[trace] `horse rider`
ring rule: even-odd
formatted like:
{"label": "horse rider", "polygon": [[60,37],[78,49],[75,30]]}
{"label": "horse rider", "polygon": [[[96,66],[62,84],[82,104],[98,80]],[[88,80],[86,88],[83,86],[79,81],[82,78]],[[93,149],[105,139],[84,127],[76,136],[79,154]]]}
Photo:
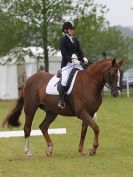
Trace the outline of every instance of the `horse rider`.
{"label": "horse rider", "polygon": [[68,21],[63,24],[63,37],[61,38],[60,45],[61,53],[62,57],[61,68],[62,73],[61,84],[59,92],[59,100],[58,107],[62,108],[61,109],[65,108],[65,104],[64,100],[65,92],[66,87],[69,75],[73,68],[77,68],[81,70],[83,70],[83,67],[79,64],[83,63],[87,64],[88,62],[88,60],[84,55],[80,47],[80,45],[79,41],[75,38],[74,37],[75,31],[75,27],[73,22],[70,22]]}

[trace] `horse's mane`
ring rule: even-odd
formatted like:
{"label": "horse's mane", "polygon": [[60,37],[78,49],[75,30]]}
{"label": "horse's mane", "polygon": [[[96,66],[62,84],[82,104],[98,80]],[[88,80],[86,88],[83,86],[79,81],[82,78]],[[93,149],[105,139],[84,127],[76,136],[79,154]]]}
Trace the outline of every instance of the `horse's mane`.
{"label": "horse's mane", "polygon": [[113,60],[110,59],[102,59],[104,60],[100,60],[95,62],[88,67],[86,68],[89,69],[90,69],[94,67],[98,64],[99,64],[103,62],[108,62]]}

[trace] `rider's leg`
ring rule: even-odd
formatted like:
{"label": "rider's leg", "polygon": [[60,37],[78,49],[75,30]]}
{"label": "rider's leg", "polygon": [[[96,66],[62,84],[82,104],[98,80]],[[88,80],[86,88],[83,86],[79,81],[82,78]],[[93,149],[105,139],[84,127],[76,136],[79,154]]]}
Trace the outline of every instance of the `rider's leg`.
{"label": "rider's leg", "polygon": [[83,67],[80,65],[76,64],[75,66],[74,64],[74,68],[76,68],[80,70],[83,70]]}
{"label": "rider's leg", "polygon": [[62,108],[61,109],[65,108],[65,104],[64,99],[65,94],[66,86],[64,86],[61,84],[59,92],[59,100],[58,107]]}
{"label": "rider's leg", "polygon": [[73,64],[72,63],[68,63],[65,67],[62,68],[62,74],[61,85],[59,93],[59,101],[58,105],[62,110],[65,106],[65,104],[64,100],[66,87],[69,75],[73,68]]}

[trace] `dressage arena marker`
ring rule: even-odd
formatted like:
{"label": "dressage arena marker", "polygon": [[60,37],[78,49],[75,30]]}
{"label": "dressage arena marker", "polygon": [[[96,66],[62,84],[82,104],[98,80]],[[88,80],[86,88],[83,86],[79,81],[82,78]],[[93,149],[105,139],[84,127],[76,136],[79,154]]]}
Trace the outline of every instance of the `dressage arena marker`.
{"label": "dressage arena marker", "polygon": [[[24,131],[0,131],[0,138],[4,138],[15,137],[23,137],[24,135]],[[51,134],[66,134],[66,128],[59,128],[55,129],[48,129],[48,133]],[[32,130],[30,136],[38,136],[42,135],[42,134],[41,130]]]}

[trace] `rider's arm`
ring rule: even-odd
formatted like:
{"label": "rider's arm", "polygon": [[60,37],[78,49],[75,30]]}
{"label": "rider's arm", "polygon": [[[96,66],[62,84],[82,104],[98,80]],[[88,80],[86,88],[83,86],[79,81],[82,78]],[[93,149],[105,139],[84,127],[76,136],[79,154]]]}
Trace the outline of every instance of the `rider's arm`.
{"label": "rider's arm", "polygon": [[64,60],[68,62],[71,62],[71,57],[68,53],[68,50],[66,44],[65,38],[62,38],[61,41],[60,45],[61,53],[63,57]]}
{"label": "rider's arm", "polygon": [[79,41],[76,39],[77,47],[78,56],[80,61],[82,61],[84,57],[84,55],[82,49],[81,49]]}
{"label": "rider's arm", "polygon": [[79,41],[76,39],[77,43],[77,49],[79,60],[83,63],[88,64],[88,60],[85,56],[84,58],[83,50],[82,52]]}

